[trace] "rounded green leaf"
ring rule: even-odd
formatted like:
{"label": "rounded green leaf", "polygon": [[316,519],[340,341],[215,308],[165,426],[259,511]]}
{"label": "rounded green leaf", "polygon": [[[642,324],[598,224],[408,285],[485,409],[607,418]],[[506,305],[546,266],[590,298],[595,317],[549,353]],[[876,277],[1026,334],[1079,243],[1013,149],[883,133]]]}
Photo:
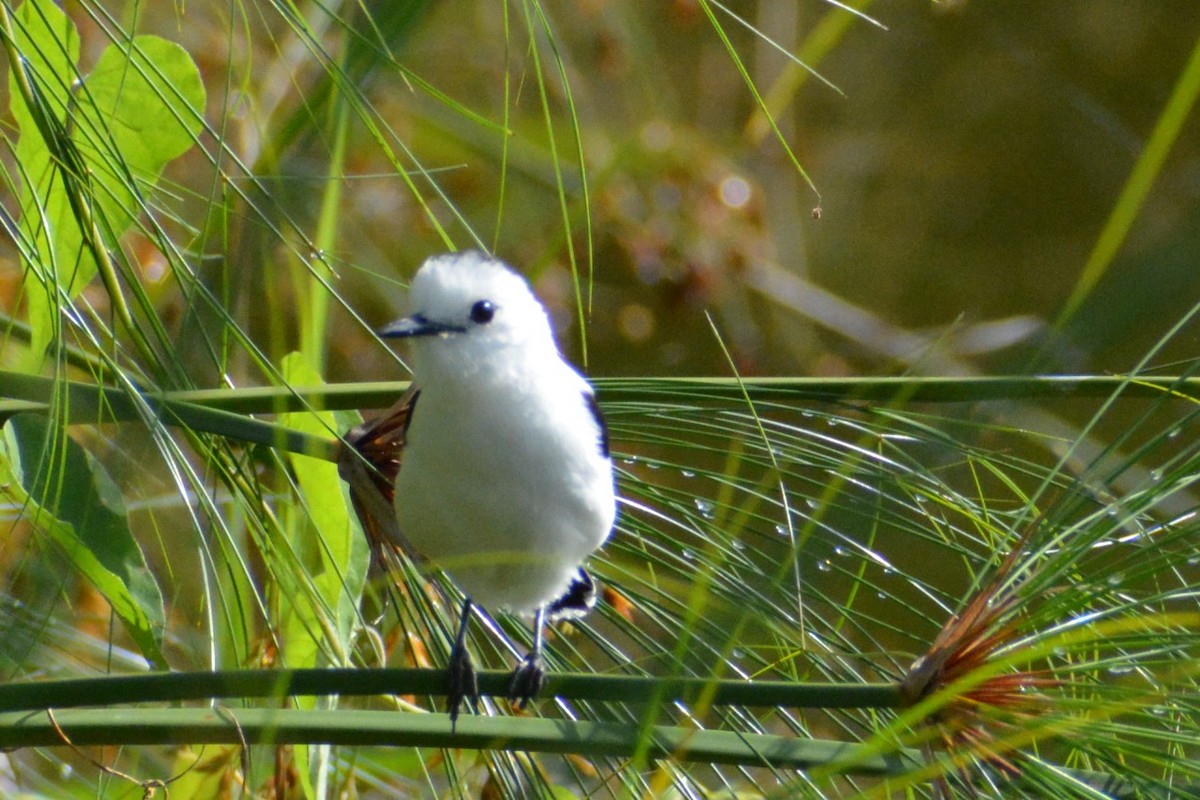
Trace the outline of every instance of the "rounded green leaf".
{"label": "rounded green leaf", "polygon": [[[108,136],[135,176],[156,176],[165,164],[190,148],[202,127],[206,96],[199,72],[188,53],[176,43],[151,35],[140,35],[125,43],[111,45],[101,55],[95,67],[85,80],[80,104],[87,103],[100,115],[104,135]],[[103,141],[93,143],[103,147]]]}

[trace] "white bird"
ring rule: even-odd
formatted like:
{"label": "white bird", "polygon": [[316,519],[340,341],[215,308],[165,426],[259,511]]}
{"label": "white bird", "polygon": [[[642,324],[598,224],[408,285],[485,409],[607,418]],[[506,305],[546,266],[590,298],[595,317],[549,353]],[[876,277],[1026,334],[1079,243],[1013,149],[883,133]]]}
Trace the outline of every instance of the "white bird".
{"label": "white bird", "polygon": [[588,382],[559,355],[546,312],[524,279],[497,260],[477,251],[429,257],[410,284],[412,314],[381,329],[380,336],[412,338],[413,389],[409,391],[394,504],[400,545],[445,570],[466,596],[451,657],[448,707],[453,722],[463,698],[477,696],[474,672],[463,640],[473,604],[536,616],[533,647],[515,670],[509,696],[524,706],[540,689],[545,676],[541,652],[545,621],[584,613],[595,603],[595,586],[580,564],[607,540],[615,519],[615,490],[606,429]]}

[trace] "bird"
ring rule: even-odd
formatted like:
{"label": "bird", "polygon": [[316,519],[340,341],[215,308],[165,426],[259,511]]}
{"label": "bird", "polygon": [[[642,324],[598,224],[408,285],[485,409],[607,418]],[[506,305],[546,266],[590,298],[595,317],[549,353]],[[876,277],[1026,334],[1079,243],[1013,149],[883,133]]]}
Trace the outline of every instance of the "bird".
{"label": "bird", "polygon": [[524,278],[501,261],[477,250],[431,256],[416,272],[409,286],[411,313],[377,331],[381,337],[411,340],[412,384],[385,424],[374,426],[373,435],[399,449],[392,466],[395,525],[385,527],[394,544],[445,572],[465,595],[449,660],[447,708],[453,726],[464,698],[474,702],[478,695],[475,672],[464,641],[474,606],[533,616],[533,643],[512,674],[509,697],[523,709],[544,686],[543,628],[558,619],[581,616],[595,605],[596,585],[582,563],[609,538],[616,518],[616,490],[607,429],[589,382],[559,354],[548,315]]}

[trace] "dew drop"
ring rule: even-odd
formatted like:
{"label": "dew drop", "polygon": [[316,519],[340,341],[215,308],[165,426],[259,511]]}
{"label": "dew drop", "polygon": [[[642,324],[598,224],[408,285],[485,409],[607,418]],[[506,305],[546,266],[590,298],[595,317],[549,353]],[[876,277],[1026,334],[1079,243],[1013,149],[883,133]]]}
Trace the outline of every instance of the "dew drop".
{"label": "dew drop", "polygon": [[694,478],[696,474],[694,471],[688,470],[681,470],[680,473],[683,478]]}
{"label": "dew drop", "polygon": [[831,572],[833,568],[832,563],[829,559],[824,559],[824,560],[817,562],[817,569],[821,572]]}
{"label": "dew drop", "polygon": [[700,498],[695,498],[694,503],[695,507],[702,517],[707,520],[713,519],[714,515],[714,504],[708,500]]}

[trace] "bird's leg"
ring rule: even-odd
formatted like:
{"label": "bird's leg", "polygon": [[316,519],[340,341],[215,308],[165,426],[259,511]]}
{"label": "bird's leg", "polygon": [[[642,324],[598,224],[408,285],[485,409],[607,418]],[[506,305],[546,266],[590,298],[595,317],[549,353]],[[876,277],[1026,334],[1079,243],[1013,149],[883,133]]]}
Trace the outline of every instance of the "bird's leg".
{"label": "bird's leg", "polygon": [[543,686],[545,678],[545,669],[542,655],[543,643],[543,633],[545,622],[545,607],[538,609],[535,617],[533,646],[517,667],[513,674],[509,692],[509,700],[516,703],[522,709],[528,705],[529,701],[535,698]]}
{"label": "bird's leg", "polygon": [[453,729],[456,723],[462,701],[467,698],[473,705],[478,697],[478,689],[475,671],[465,644],[466,631],[469,623],[472,607],[471,598],[466,598],[463,604],[455,640],[450,656],[448,671],[447,707]]}

